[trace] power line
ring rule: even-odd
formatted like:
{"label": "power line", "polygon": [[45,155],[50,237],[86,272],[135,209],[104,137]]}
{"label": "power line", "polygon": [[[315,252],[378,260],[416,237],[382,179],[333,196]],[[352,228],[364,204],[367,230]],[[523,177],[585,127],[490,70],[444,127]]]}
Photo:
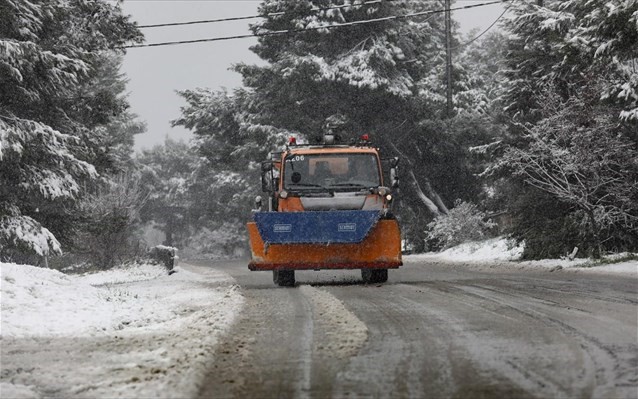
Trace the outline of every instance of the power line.
{"label": "power line", "polygon": [[[188,21],[184,22],[168,23],[144,25],[137,26],[140,29],[166,27],[189,25],[213,23],[222,22],[243,20],[285,15],[286,12],[275,12],[262,15],[256,15],[237,17],[233,17],[205,20]],[[384,0],[373,0],[371,1],[365,1],[359,4],[339,5],[321,8],[319,7],[308,10],[314,12],[328,10],[362,6],[381,3]]]}
{"label": "power line", "polygon": [[511,5],[510,4],[499,16],[496,20],[494,20],[492,24],[479,34],[470,40],[457,46],[451,48],[451,50],[455,50],[466,46],[472,43],[477,40],[485,34],[492,28],[496,25],[496,24],[505,14],[511,7]]}
{"label": "power line", "polygon": [[[121,49],[133,48],[154,47],[173,45],[188,44],[206,42],[211,42],[256,37],[263,37],[305,32],[308,31],[327,30],[350,26],[362,25],[372,23],[404,19],[433,14],[441,13],[445,12],[445,8],[441,10],[434,10],[402,15],[391,16],[367,20],[354,21],[345,23],[321,26],[317,27],[288,30],[275,31],[260,33],[211,38],[177,41],[155,43],[145,44],[131,45],[119,47]],[[508,0],[495,0],[495,1],[453,8],[449,11],[463,10],[507,2]]]}

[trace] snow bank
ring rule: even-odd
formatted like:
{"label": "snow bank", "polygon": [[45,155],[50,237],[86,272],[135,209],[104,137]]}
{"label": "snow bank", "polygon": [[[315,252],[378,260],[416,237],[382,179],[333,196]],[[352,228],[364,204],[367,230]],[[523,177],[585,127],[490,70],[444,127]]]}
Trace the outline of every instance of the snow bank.
{"label": "snow bank", "polygon": [[610,273],[631,274],[638,277],[638,261],[634,260],[635,261],[628,261],[605,265],[601,265],[597,266],[589,267],[578,268],[578,271],[583,271],[591,273]]}
{"label": "snow bank", "polygon": [[0,263],[0,285],[2,372],[0,379],[2,397],[185,397],[194,396],[206,372],[219,335],[229,328],[243,305],[243,298],[238,287],[230,276],[209,268],[185,266],[176,268],[177,273],[169,276],[164,266],[141,265],[81,276],[71,276],[52,270],[23,265]]}
{"label": "snow bank", "polygon": [[[599,273],[615,273],[630,274],[638,276],[638,261],[633,260],[601,265],[591,259],[579,258],[572,260],[565,258],[528,261],[519,261],[524,249],[524,245],[518,245],[512,240],[500,237],[479,242],[465,243],[441,252],[404,256],[404,261],[411,262],[433,261],[439,262],[462,263],[479,269],[479,265],[484,265],[516,268],[544,268],[552,270],[569,269],[576,271]],[[628,252],[606,256],[604,260],[611,261],[618,260],[628,256]]]}
{"label": "snow bank", "polygon": [[495,238],[478,242],[469,242],[453,247],[441,252],[408,256],[405,258],[418,260],[423,258],[428,259],[437,259],[454,262],[474,262],[497,261],[507,261],[519,259],[523,252],[524,247],[520,245],[518,247],[514,241],[503,238]]}
{"label": "snow bank", "polygon": [[0,298],[2,321],[0,325],[0,336],[5,337],[44,336],[61,335],[84,336],[119,330],[125,325],[147,325],[151,322],[159,322],[170,319],[172,313],[162,304],[170,299],[164,292],[140,289],[133,291],[126,287],[126,283],[136,282],[162,278],[168,283],[170,279],[166,270],[155,265],[141,265],[82,276],[68,276],[54,270],[24,265],[0,263],[1,294]]}

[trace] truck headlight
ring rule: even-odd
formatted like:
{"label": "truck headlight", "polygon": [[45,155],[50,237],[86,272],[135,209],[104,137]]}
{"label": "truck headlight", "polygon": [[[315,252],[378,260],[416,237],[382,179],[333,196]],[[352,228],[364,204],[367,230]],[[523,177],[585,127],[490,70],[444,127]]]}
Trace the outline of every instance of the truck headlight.
{"label": "truck headlight", "polygon": [[285,199],[288,197],[288,192],[286,190],[282,190],[279,194],[279,197]]}

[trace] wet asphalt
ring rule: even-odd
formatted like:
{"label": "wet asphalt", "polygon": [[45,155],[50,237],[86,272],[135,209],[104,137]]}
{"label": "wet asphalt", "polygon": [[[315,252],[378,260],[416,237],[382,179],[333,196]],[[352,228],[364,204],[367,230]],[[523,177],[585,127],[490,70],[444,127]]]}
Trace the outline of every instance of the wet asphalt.
{"label": "wet asphalt", "polygon": [[[626,275],[606,275],[566,270],[557,271],[517,269],[495,265],[471,266],[424,262],[407,258],[399,270],[390,270],[387,284],[363,285],[359,271],[297,272],[297,284],[292,289],[274,286],[271,272],[249,272],[245,261],[209,262],[189,262],[202,266],[214,267],[232,275],[241,287],[246,302],[236,324],[222,339],[213,358],[200,398],[357,398],[636,398],[638,394],[638,278]],[[326,316],[301,288],[306,284],[329,294],[367,327],[367,338],[358,344],[355,351],[321,350],[336,332],[323,320]]]}

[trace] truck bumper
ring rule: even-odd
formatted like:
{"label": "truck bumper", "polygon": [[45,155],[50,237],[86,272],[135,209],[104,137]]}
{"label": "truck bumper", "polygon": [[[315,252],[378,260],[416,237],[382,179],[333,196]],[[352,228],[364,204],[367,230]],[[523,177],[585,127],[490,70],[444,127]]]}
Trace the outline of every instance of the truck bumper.
{"label": "truck bumper", "polygon": [[249,233],[252,259],[247,267],[251,270],[309,270],[332,269],[384,269],[397,268],[402,265],[400,229],[396,220],[379,220],[362,241],[357,243],[332,243],[328,244],[320,243],[305,244],[293,243],[289,244],[283,243],[265,245],[255,222],[251,222],[246,225]]}

